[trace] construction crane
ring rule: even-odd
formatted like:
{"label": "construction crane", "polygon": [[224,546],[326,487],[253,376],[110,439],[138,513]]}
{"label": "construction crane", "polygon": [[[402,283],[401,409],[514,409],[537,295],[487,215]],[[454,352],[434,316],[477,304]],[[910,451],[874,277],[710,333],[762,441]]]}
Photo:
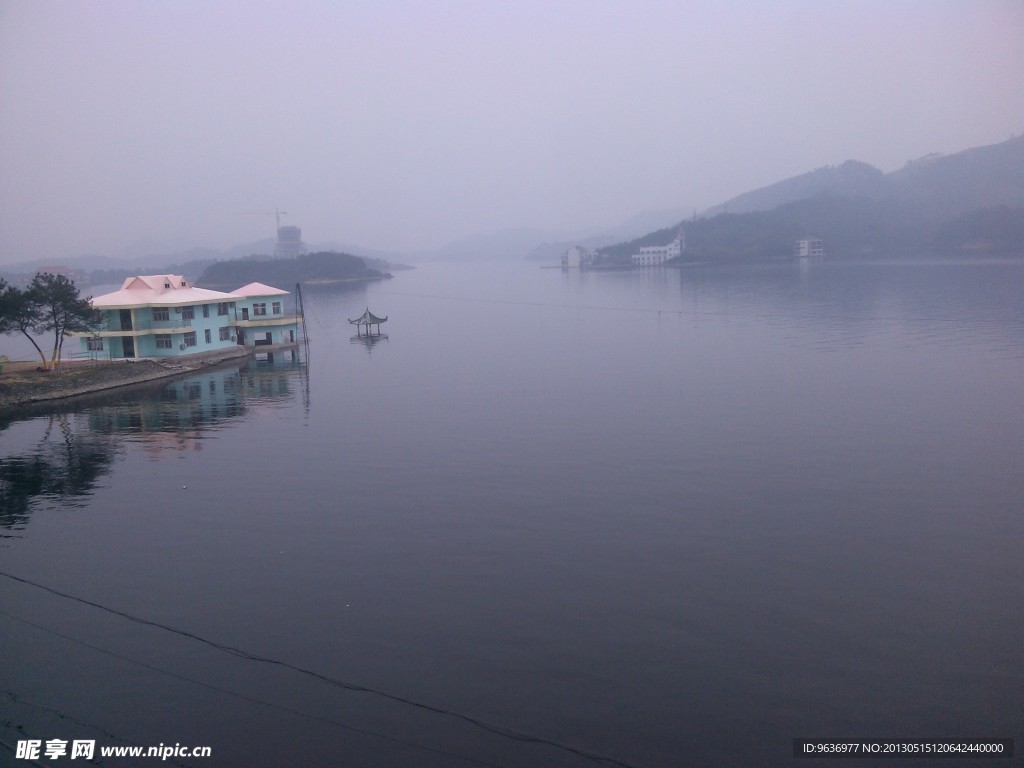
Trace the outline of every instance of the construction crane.
{"label": "construction crane", "polygon": [[287,215],[287,211],[281,211],[278,209],[274,209],[275,216],[276,220],[276,228],[275,233],[280,230],[280,215]]}
{"label": "construction crane", "polygon": [[268,215],[272,214],[275,215],[276,222],[275,239],[278,235],[277,234],[280,229],[280,216],[287,215],[287,212],[276,208],[274,210],[266,211],[257,211],[243,212],[239,215]]}

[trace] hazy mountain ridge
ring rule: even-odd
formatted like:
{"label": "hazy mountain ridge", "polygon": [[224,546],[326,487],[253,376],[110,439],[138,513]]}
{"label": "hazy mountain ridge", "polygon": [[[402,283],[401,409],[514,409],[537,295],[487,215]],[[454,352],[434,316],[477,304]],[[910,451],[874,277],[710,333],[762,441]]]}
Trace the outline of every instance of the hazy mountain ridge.
{"label": "hazy mountain ridge", "polygon": [[839,166],[826,167],[741,194],[704,212],[705,218],[724,213],[742,213],[775,208],[822,194],[840,195],[898,202],[919,207],[922,214],[933,218],[955,216],[975,209],[999,206],[1024,207],[1024,135],[998,144],[968,149],[951,155],[934,154],[909,162],[902,169],[886,174],[865,163],[850,160]]}
{"label": "hazy mountain ridge", "polygon": [[[364,258],[370,267],[384,271],[399,260],[450,260],[523,259],[554,262],[572,244],[600,251],[611,263],[625,263],[638,246],[665,244],[681,222],[685,227],[688,259],[739,259],[788,258],[785,241],[807,236],[823,237],[832,256],[930,249],[1018,253],[1024,250],[1019,233],[1024,221],[1024,135],[998,144],[972,148],[950,155],[929,154],[887,174],[866,163],[850,160],[838,166],[825,167],[749,191],[705,211],[701,218],[688,219],[684,208],[642,212],[615,226],[576,231],[515,228],[458,239],[438,249],[402,254],[327,241],[309,247],[312,252],[341,252]],[[40,269],[68,267],[82,284],[116,284],[129,274],[171,272],[195,279],[214,262],[272,256],[276,241],[270,237],[221,250],[199,247],[157,253],[157,241],[137,241],[123,250],[121,258],[94,254],[65,259],[36,259],[6,266],[2,274],[24,279]],[[730,218],[712,225],[703,223],[723,215],[734,217],[758,213],[753,219]]]}
{"label": "hazy mountain ridge", "polygon": [[887,175],[895,187],[900,199],[914,202],[921,207],[923,214],[931,218],[943,218],[961,215],[973,210],[1003,206],[1024,208],[1024,135],[998,144],[969,149],[949,156],[927,156]]}
{"label": "hazy mountain ridge", "polygon": [[703,215],[708,218],[722,213],[744,213],[756,211],[771,210],[781,205],[825,193],[873,197],[883,197],[893,194],[894,188],[883,172],[866,163],[850,160],[838,166],[827,166],[740,195],[705,211]]}
{"label": "hazy mountain ridge", "polygon": [[[931,155],[909,163],[898,171],[886,175],[866,164],[851,160],[837,167],[822,168],[746,193],[710,209],[702,217],[683,222],[687,246],[683,261],[766,261],[792,258],[794,241],[807,237],[821,238],[830,257],[921,255],[926,253],[959,254],[967,253],[1024,254],[1024,135],[999,144],[970,149],[949,156]],[[675,234],[672,227],[600,249],[599,263],[626,265],[639,246],[666,244]]]}

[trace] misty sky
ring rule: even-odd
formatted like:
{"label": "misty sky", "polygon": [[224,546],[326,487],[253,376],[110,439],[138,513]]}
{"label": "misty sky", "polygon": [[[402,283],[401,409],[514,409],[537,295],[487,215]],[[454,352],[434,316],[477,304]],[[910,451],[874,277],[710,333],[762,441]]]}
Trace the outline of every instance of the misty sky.
{"label": "misty sky", "polygon": [[273,216],[247,213],[282,208],[307,242],[333,240],[368,248],[423,251],[469,234],[519,226],[574,230],[612,225],[640,211],[681,206],[702,209],[750,189],[852,157],[889,171],[925,154],[996,143],[1024,131],[1024,2],[1017,0],[830,2],[691,2],[519,0],[515,2],[220,2],[55,2],[0,0],[0,263],[94,253],[117,255],[137,240],[154,254],[197,244],[221,248],[273,235]]}

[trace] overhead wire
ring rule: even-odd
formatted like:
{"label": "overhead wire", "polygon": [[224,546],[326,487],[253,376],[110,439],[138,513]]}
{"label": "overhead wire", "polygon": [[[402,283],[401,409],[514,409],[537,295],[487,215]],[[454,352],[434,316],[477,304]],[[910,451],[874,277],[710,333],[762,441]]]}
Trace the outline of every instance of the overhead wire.
{"label": "overhead wire", "polygon": [[242,649],[214,641],[193,633],[109,607],[0,570],[1,576],[75,602],[93,607],[141,625],[154,627],[192,640],[237,657],[290,670],[305,676],[348,691],[368,694],[426,711],[464,721],[484,731],[515,741],[543,745],[599,763],[620,768],[639,768],[639,766],[612,757],[518,730],[450,709],[419,701],[397,694],[343,680],[285,661],[255,654]]}
{"label": "overhead wire", "polygon": [[[501,765],[464,755],[406,740],[298,710],[221,687],[164,669],[140,660],[134,659],[38,624],[0,609],[0,615],[60,638],[108,656],[203,688],[310,720],[342,728],[349,731],[381,739],[390,742],[461,760],[490,768],[506,768]],[[123,742],[120,738],[108,733],[109,736]],[[67,716],[58,713],[62,718]]]}

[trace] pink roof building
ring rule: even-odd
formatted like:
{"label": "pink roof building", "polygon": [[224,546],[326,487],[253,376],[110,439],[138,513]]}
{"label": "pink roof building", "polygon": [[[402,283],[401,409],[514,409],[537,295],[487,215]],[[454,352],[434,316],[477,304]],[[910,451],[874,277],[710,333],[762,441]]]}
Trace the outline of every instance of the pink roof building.
{"label": "pink roof building", "polygon": [[125,280],[120,290],[93,298],[92,303],[96,309],[141,307],[146,306],[177,306],[229,301],[236,298],[233,294],[193,287],[182,275],[150,275],[130,277]]}
{"label": "pink roof building", "polygon": [[90,357],[106,359],[156,359],[206,353],[220,353],[235,347],[261,347],[290,346],[295,344],[301,319],[287,309],[283,298],[289,292],[254,281],[231,293],[195,287],[183,275],[165,274],[128,277],[119,290],[92,299],[93,306],[102,312],[103,320],[98,330],[81,336],[83,353]]}

